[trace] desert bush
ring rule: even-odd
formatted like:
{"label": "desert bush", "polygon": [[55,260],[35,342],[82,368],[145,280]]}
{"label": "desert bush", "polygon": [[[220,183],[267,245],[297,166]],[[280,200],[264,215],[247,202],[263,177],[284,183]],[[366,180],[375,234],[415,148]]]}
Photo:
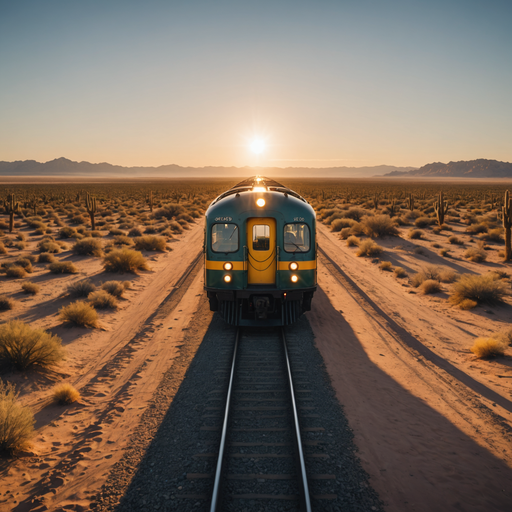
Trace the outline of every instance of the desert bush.
{"label": "desert bush", "polygon": [[134,241],[129,237],[123,234],[122,235],[118,235],[114,236],[113,243],[114,245],[121,246],[123,245],[130,246],[134,244]]}
{"label": "desert bush", "polygon": [[338,232],[342,230],[344,228],[349,228],[356,222],[352,219],[343,218],[339,218],[334,220],[330,223],[331,225],[331,230],[334,232]]}
{"label": "desert bush", "polygon": [[440,255],[444,257],[450,257],[450,251],[447,249],[441,249],[439,252]]}
{"label": "desert bush", "polygon": [[359,238],[353,235],[352,235],[348,237],[346,241],[347,246],[358,246],[360,243],[361,242]]}
{"label": "desert bush", "polygon": [[84,280],[75,282],[71,284],[67,287],[67,291],[71,296],[78,297],[87,297],[91,292],[95,291],[96,287],[90,280],[86,279]]}
{"label": "desert bush", "polygon": [[506,345],[512,345],[512,328],[510,328],[505,331],[500,332],[495,334],[496,335],[492,336],[501,341]]}
{"label": "desert bush", "polygon": [[15,304],[14,300],[9,297],[5,295],[0,295],[0,311],[5,311],[13,309]]}
{"label": "desert bush", "polygon": [[360,242],[358,250],[355,254],[360,257],[363,256],[375,256],[380,254],[383,250],[383,248],[370,239]]}
{"label": "desert bush", "polygon": [[414,223],[416,227],[423,228],[424,228],[430,225],[434,222],[434,219],[433,219],[429,217],[420,217],[416,219]]}
{"label": "desert bush", "polygon": [[53,241],[49,240],[42,240],[37,244],[38,250],[42,253],[58,253],[62,250],[59,244]]}
{"label": "desert bush", "polygon": [[13,320],[1,325],[0,326],[0,358],[7,360],[20,370],[24,370],[33,366],[44,367],[49,367],[61,361],[64,357],[64,351],[62,347],[60,338],[41,329],[34,329],[30,325],[18,320]]}
{"label": "desert bush", "polygon": [[71,274],[78,273],[78,270],[72,262],[62,262],[56,261],[58,262],[51,263],[48,267],[51,273],[56,274]]}
{"label": "desert bush", "polygon": [[397,278],[404,278],[407,276],[407,272],[401,267],[395,267],[394,270],[394,272]]}
{"label": "desert bush", "polygon": [[365,209],[357,207],[353,207],[348,209],[345,213],[345,217],[351,219],[352,219],[358,222],[365,216],[366,216],[368,212]]}
{"label": "desert bush", "polygon": [[61,308],[59,312],[60,319],[65,322],[71,323],[83,327],[96,328],[98,325],[98,314],[92,305],[83,301],[77,301]]}
{"label": "desert bush", "polygon": [[370,237],[398,236],[399,232],[395,224],[391,218],[387,215],[376,215],[374,216],[364,216],[361,222],[362,227],[365,234]]}
{"label": "desert bush", "polygon": [[30,257],[23,257],[16,260],[12,263],[16,266],[22,267],[27,273],[32,273],[33,271],[32,263],[31,259],[28,258]]}
{"label": "desert bush", "polygon": [[71,384],[67,383],[63,383],[54,387],[53,394],[53,399],[57,402],[62,405],[69,404],[73,403],[80,399],[80,394]]}
{"label": "desert bush", "polygon": [[425,254],[425,250],[424,248],[420,246],[416,246],[413,250],[413,253],[416,254],[424,255]]}
{"label": "desert bush", "polygon": [[116,309],[118,306],[117,299],[106,291],[102,289],[93,292],[89,294],[88,298],[89,302],[94,308],[101,309],[107,309],[105,308]]}
{"label": "desert bush", "polygon": [[480,235],[483,240],[491,242],[499,243],[503,243],[503,239],[502,234],[503,229],[501,228],[490,229],[487,233],[483,233]]}
{"label": "desert bush", "polygon": [[453,235],[449,237],[448,240],[450,244],[461,245],[463,244],[463,240],[462,242],[457,236]]}
{"label": "desert bush", "polygon": [[387,271],[391,271],[393,270],[392,263],[388,261],[382,261],[379,267],[382,270]]}
{"label": "desert bush", "polygon": [[19,250],[24,250],[26,247],[26,242],[21,241],[14,243],[14,247]]}
{"label": "desert bush", "polygon": [[350,227],[346,227],[348,228],[343,228],[340,232],[340,238],[342,239],[346,239],[351,236],[351,233],[352,231]]}
{"label": "desert bush", "polygon": [[146,260],[140,252],[126,248],[113,250],[104,257],[104,267],[107,272],[129,272],[134,273],[138,270],[150,270]]}
{"label": "desert bush", "polygon": [[99,257],[103,256],[102,245],[103,245],[101,241],[90,237],[79,240],[73,245],[72,250],[75,254],[84,255],[90,255],[94,256]]}
{"label": "desert bush", "polygon": [[179,234],[183,232],[183,228],[179,223],[175,221],[171,221],[169,225],[169,229],[174,233],[175,233]]}
{"label": "desert bush", "polygon": [[450,269],[446,268],[440,268],[438,272],[437,279],[441,282],[446,283],[450,283],[454,282],[457,278],[457,273],[454,271]]}
{"label": "desert bush", "polygon": [[487,259],[487,255],[485,251],[483,249],[477,248],[469,248],[465,251],[464,256],[467,260],[468,259],[473,262],[477,262],[479,263],[484,261]]}
{"label": "desert bush", "polygon": [[436,248],[441,248],[441,245],[438,243],[435,242],[431,244],[431,247]]}
{"label": "desert bush", "polygon": [[20,266],[16,265],[12,265],[7,267],[6,272],[6,276],[9,277],[18,278],[22,278],[26,277],[27,274],[24,268]]}
{"label": "desert bush", "polygon": [[475,339],[475,340],[471,350],[478,358],[487,358],[494,357],[503,356],[506,347],[504,343],[500,340],[496,339],[492,337],[479,337]]}
{"label": "desert bush", "polygon": [[128,232],[128,236],[133,237],[138,237],[142,236],[142,231],[140,228],[136,227],[134,227]]}
{"label": "desert bush", "polygon": [[74,228],[66,226],[66,227],[61,228],[58,233],[59,237],[67,239],[68,238],[81,238],[81,235]]}
{"label": "desert bush", "polygon": [[469,310],[474,308],[479,304],[475,301],[470,299],[463,299],[460,303],[459,301],[458,307],[463,310]]}
{"label": "desert bush", "polygon": [[17,451],[25,448],[28,446],[33,434],[35,422],[33,414],[28,407],[20,405],[17,401],[18,395],[13,384],[4,382],[0,379],[0,451],[2,454],[11,455]]}
{"label": "desert bush", "polygon": [[416,229],[410,229],[408,233],[408,238],[411,239],[420,239],[422,238],[424,233],[422,230]]}
{"label": "desert bush", "polygon": [[58,261],[57,260],[53,254],[47,253],[40,253],[38,259],[38,263],[52,263],[56,261]]}
{"label": "desert bush", "polygon": [[110,229],[109,234],[115,236],[126,236],[126,233],[120,229],[112,228],[114,229]]}
{"label": "desert bush", "polygon": [[416,288],[420,286],[426,279],[425,275],[421,272],[420,272],[413,274],[410,279],[410,282],[412,286]]}
{"label": "desert bush", "polygon": [[158,219],[164,217],[169,220],[177,217],[181,213],[183,213],[183,207],[177,204],[169,204],[164,207],[157,210],[152,214],[152,217]]}
{"label": "desert bush", "polygon": [[136,250],[163,251],[167,250],[166,249],[166,241],[163,237],[152,235],[146,235],[141,237],[137,237],[134,239],[135,245]]}
{"label": "desert bush", "polygon": [[126,289],[130,287],[130,281],[117,281],[113,280],[103,283],[101,288],[113,296],[119,298],[121,297]]}
{"label": "desert bush", "polygon": [[485,233],[489,230],[488,229],[487,225],[483,223],[479,223],[475,224],[472,224],[466,228],[466,232],[470,234],[476,234]]}
{"label": "desert bush", "polygon": [[36,283],[28,282],[24,282],[21,286],[23,290],[25,293],[34,295],[40,292],[40,288]]}
{"label": "desert bush", "polygon": [[434,279],[428,279],[423,281],[419,287],[420,290],[422,294],[426,294],[439,293],[441,290],[440,282]]}
{"label": "desert bush", "polygon": [[454,283],[452,292],[449,301],[457,305],[465,299],[469,299],[477,302],[478,304],[483,303],[494,305],[502,301],[505,296],[509,295],[508,286],[501,280],[497,279],[491,273],[482,275],[462,275],[456,283]]}

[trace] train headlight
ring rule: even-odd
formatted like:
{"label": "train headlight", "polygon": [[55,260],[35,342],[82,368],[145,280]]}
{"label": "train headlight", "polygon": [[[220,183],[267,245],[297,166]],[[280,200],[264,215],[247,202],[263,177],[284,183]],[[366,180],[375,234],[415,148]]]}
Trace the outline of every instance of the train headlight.
{"label": "train headlight", "polygon": [[232,278],[230,277],[232,276],[228,274],[224,276],[224,280],[226,283],[230,283]]}
{"label": "train headlight", "polygon": [[291,277],[291,281],[294,283],[296,283],[298,280],[298,276],[296,275],[292,275]]}
{"label": "train headlight", "polygon": [[257,206],[261,207],[265,206],[265,199],[261,198],[258,198],[256,202]]}
{"label": "train headlight", "polygon": [[293,271],[296,271],[298,268],[298,263],[296,262],[291,262],[289,265],[289,269]]}
{"label": "train headlight", "polygon": [[224,270],[228,271],[232,270],[233,266],[234,265],[230,262],[225,262],[223,266]]}

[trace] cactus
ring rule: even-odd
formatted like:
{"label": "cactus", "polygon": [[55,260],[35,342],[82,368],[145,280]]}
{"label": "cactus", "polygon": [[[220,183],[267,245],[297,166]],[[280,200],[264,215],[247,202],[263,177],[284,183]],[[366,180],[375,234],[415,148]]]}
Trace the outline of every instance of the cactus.
{"label": "cactus", "polygon": [[388,204],[389,216],[391,217],[395,216],[398,210],[397,203],[396,205],[396,200],[393,198],[390,204],[389,206]]}
{"label": "cactus", "polygon": [[504,202],[502,209],[502,224],[505,230],[505,261],[510,261],[512,258],[511,237],[512,219],[512,199],[509,195],[508,189],[505,193]]}
{"label": "cactus", "polygon": [[7,198],[4,202],[5,211],[9,214],[9,232],[13,232],[14,222],[14,214],[20,212],[20,206],[18,202],[16,202],[14,194],[8,194]]}
{"label": "cactus", "polygon": [[27,207],[31,208],[33,211],[34,216],[37,215],[38,198],[35,195],[30,198],[30,200],[26,203],[27,205]]}
{"label": "cactus", "polygon": [[441,227],[444,223],[445,216],[449,208],[449,203],[444,201],[443,192],[441,191],[439,195],[438,201],[434,201],[434,208],[438,222],[439,226]]}
{"label": "cactus", "polygon": [[379,194],[375,193],[373,199],[374,209],[376,210],[378,209],[379,201]]}
{"label": "cactus", "polygon": [[414,195],[411,193],[410,193],[407,199],[407,206],[411,212],[412,210],[413,212],[415,204],[414,203]]}
{"label": "cactus", "polygon": [[91,230],[95,231],[95,220],[94,216],[96,211],[96,199],[95,197],[91,197],[89,193],[87,193],[86,198],[86,208],[91,220]]}
{"label": "cactus", "polygon": [[151,190],[147,196],[147,202],[150,208],[150,212],[153,212],[153,193]]}

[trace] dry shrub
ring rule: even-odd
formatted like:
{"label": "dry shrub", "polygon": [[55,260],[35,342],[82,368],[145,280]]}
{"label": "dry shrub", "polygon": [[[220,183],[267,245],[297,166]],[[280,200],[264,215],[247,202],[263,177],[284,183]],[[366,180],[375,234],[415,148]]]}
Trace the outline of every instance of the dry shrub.
{"label": "dry shrub", "polygon": [[334,220],[331,222],[331,230],[334,232],[338,232],[345,228],[349,228],[356,222],[352,219],[343,218],[339,218]]}
{"label": "dry shrub", "polygon": [[430,225],[434,222],[434,219],[433,219],[429,217],[420,217],[416,219],[414,223],[416,227],[423,228],[424,228]]}
{"label": "dry shrub", "polygon": [[481,234],[481,238],[486,241],[498,243],[503,243],[503,240],[504,241],[502,236],[503,228],[499,228],[492,229],[487,232],[488,233],[483,233]]}
{"label": "dry shrub", "polygon": [[363,256],[375,256],[380,254],[383,250],[383,248],[370,239],[360,242],[358,250],[355,254],[360,257]]}
{"label": "dry shrub", "polygon": [[57,260],[53,254],[47,253],[41,253],[38,258],[38,263],[52,263],[56,261],[58,261]]}
{"label": "dry shrub", "polygon": [[14,265],[10,266],[6,269],[6,277],[22,278],[26,277],[27,274],[24,268],[20,266]]}
{"label": "dry shrub", "polygon": [[5,383],[0,379],[0,451],[2,454],[11,455],[18,451],[27,447],[33,434],[35,421],[32,413],[28,407],[25,407],[17,403],[18,394],[15,390],[13,383]]}
{"label": "dry shrub", "polygon": [[497,279],[490,273],[482,275],[462,275],[453,287],[453,293],[450,297],[449,301],[455,304],[459,304],[465,299],[469,299],[477,302],[478,304],[483,303],[494,305],[500,302],[506,296],[510,294],[507,285],[502,281]]}
{"label": "dry shrub", "polygon": [[468,259],[473,262],[478,262],[478,263],[482,262],[486,260],[487,256],[486,252],[482,249],[478,248],[468,248],[464,254],[464,257]]}
{"label": "dry shrub", "polygon": [[21,286],[23,290],[25,293],[34,295],[40,292],[40,288],[37,284],[30,282],[24,282]]}
{"label": "dry shrub", "polygon": [[98,327],[98,315],[93,306],[83,301],[77,301],[61,308],[59,311],[59,315],[62,321],[85,327],[94,328]]}
{"label": "dry shrub", "polygon": [[136,250],[160,251],[164,252],[166,249],[166,239],[160,236],[150,235],[145,235],[147,236],[138,237],[134,239],[135,245]]}
{"label": "dry shrub", "polygon": [[129,231],[128,236],[133,237],[140,237],[142,234],[142,230],[136,226]]}
{"label": "dry shrub", "polygon": [[472,234],[474,234],[487,233],[488,229],[487,225],[483,223],[475,223],[477,224],[472,224],[466,228],[466,232]]}
{"label": "dry shrub", "polygon": [[474,308],[477,307],[478,303],[476,301],[469,299],[465,299],[460,302],[459,301],[458,307],[463,310],[469,310]]}
{"label": "dry shrub", "polygon": [[366,216],[362,219],[361,223],[364,233],[368,236],[373,237],[394,236],[398,236],[399,232],[395,224],[391,218],[387,215],[376,215],[374,216]]}
{"label": "dry shrub", "polygon": [[114,245],[123,246],[123,245],[130,246],[134,244],[133,240],[129,237],[123,234],[122,235],[118,235],[114,236],[113,243]]}
{"label": "dry shrub", "polygon": [[90,280],[87,279],[70,284],[67,288],[68,293],[72,296],[79,297],[86,297],[96,289],[96,287]]}
{"label": "dry shrub", "polygon": [[463,243],[457,236],[453,235],[448,238],[449,243],[451,244],[458,245],[462,245]]}
{"label": "dry shrub", "polygon": [[358,222],[365,216],[367,215],[367,211],[363,208],[355,207],[353,207],[348,209],[345,213],[345,217],[351,219],[352,219]]}
{"label": "dry shrub", "polygon": [[441,268],[438,273],[438,278],[440,282],[446,283],[450,283],[454,282],[457,278],[457,273],[454,271],[450,269],[446,268]]}
{"label": "dry shrub", "polygon": [[17,369],[24,370],[32,366],[47,367],[54,365],[64,358],[64,351],[62,347],[60,338],[41,329],[34,329],[30,325],[18,320],[13,320],[0,326],[0,358],[5,359],[12,363]]}
{"label": "dry shrub", "polygon": [[81,238],[81,235],[74,228],[66,226],[60,229],[58,234],[60,238]]}
{"label": "dry shrub", "polygon": [[4,295],[0,295],[0,311],[4,311],[13,309],[14,307],[14,300]]}
{"label": "dry shrub", "polygon": [[439,253],[441,256],[446,257],[450,257],[450,251],[446,249],[441,249]]}
{"label": "dry shrub", "polygon": [[409,229],[408,235],[409,239],[420,239],[422,238],[424,233],[422,230],[416,229],[411,229],[410,231]]}
{"label": "dry shrub", "polygon": [[439,293],[441,290],[440,282],[434,279],[428,279],[423,281],[419,287],[421,293],[424,294],[428,294]]}
{"label": "dry shrub", "polygon": [[512,328],[509,329],[501,332],[494,335],[495,338],[501,341],[506,345],[512,345]]}
{"label": "dry shrub", "polygon": [[174,233],[175,233],[179,234],[183,232],[183,228],[179,223],[175,221],[171,221],[169,225],[169,229]]}
{"label": "dry shrub", "polygon": [[391,271],[393,270],[392,263],[388,261],[383,261],[379,266],[380,269],[386,271]]}
{"label": "dry shrub", "polygon": [[78,269],[74,265],[72,262],[54,262],[49,265],[49,269],[51,273],[56,274],[73,274],[78,273]]}
{"label": "dry shrub", "polygon": [[129,272],[134,273],[138,270],[150,270],[146,260],[140,252],[126,248],[112,250],[108,255],[104,256],[104,267],[107,272]]}
{"label": "dry shrub", "polygon": [[488,358],[492,357],[503,356],[506,346],[501,340],[496,339],[492,337],[480,337],[475,339],[473,346],[471,347],[471,351],[479,358]]}
{"label": "dry shrub", "polygon": [[158,219],[164,217],[169,220],[174,218],[184,211],[183,207],[177,204],[169,204],[164,207],[157,210],[152,214],[152,217]]}
{"label": "dry shrub", "polygon": [[62,405],[69,404],[73,403],[80,399],[80,394],[71,384],[67,383],[63,383],[54,387],[53,393],[53,397],[55,401]]}
{"label": "dry shrub", "polygon": [[115,309],[118,307],[117,300],[114,296],[109,294],[106,290],[98,290],[93,292],[88,295],[88,299],[91,305],[95,308],[104,309],[106,308]]}
{"label": "dry shrub", "polygon": [[111,295],[118,298],[122,297],[125,290],[130,287],[130,281],[119,281],[111,280],[113,281],[108,281],[103,284],[101,288]]}
{"label": "dry shrub", "polygon": [[358,246],[360,243],[361,242],[359,238],[355,236],[352,235],[348,237],[346,241],[347,246]]}
{"label": "dry shrub", "polygon": [[91,237],[89,238],[84,238],[78,241],[73,245],[72,250],[75,254],[84,255],[90,255],[94,256],[99,257],[103,256],[102,245],[103,245],[101,241]]}
{"label": "dry shrub", "polygon": [[407,272],[401,267],[395,267],[394,272],[397,278],[404,278],[407,276]]}
{"label": "dry shrub", "polygon": [[14,260],[14,265],[22,267],[27,273],[32,273],[33,271],[32,263],[31,259],[33,259],[32,255],[29,257],[18,258],[15,262]]}
{"label": "dry shrub", "polygon": [[38,250],[42,253],[59,253],[61,250],[61,246],[57,243],[51,240],[43,240],[38,243]]}

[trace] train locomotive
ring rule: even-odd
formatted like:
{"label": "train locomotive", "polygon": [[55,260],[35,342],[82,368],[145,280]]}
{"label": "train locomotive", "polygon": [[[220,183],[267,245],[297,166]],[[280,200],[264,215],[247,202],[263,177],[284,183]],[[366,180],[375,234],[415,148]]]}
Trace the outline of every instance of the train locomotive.
{"label": "train locomotive", "polygon": [[316,218],[314,210],[300,195],[275,181],[261,176],[256,176],[243,181],[219,196],[212,202],[206,212],[204,249],[205,257],[205,288],[212,312],[217,310],[228,324],[240,326],[284,326],[295,322],[303,312],[310,310],[317,282]]}

